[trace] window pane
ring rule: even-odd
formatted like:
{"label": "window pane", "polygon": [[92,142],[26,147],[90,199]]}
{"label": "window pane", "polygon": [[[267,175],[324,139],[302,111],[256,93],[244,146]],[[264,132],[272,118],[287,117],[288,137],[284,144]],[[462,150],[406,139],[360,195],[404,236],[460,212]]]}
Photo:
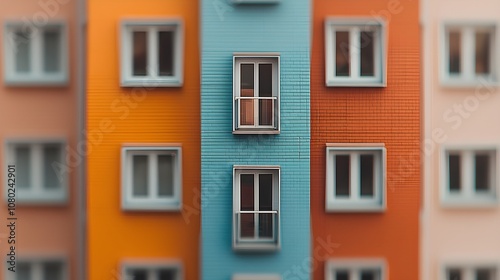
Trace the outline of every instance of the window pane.
{"label": "window pane", "polygon": [[262,211],[269,211],[273,210],[273,175],[271,174],[259,174],[259,210]]}
{"label": "window pane", "polygon": [[240,206],[242,211],[253,211],[254,209],[254,175],[252,174],[241,174],[240,178],[241,182],[241,189]]}
{"label": "window pane", "polygon": [[32,280],[31,275],[31,267],[28,263],[22,262],[18,262],[17,265],[15,274],[16,276],[16,280]]}
{"label": "window pane", "polygon": [[489,65],[490,57],[490,33],[486,32],[477,32],[475,35],[475,42],[476,46],[475,53],[475,74],[490,74],[490,63]]}
{"label": "window pane", "polygon": [[360,53],[361,53],[360,66],[361,76],[375,76],[374,68],[375,48],[374,49],[375,43],[375,37],[373,31],[369,31],[367,32],[360,32],[360,48],[361,46]]}
{"label": "window pane", "polygon": [[456,31],[450,31],[448,35],[449,49],[448,51],[449,55],[449,66],[448,64],[450,74],[459,74],[461,71],[461,33]]}
{"label": "window pane", "polygon": [[26,72],[30,72],[31,66],[31,50],[30,52],[31,44],[31,40],[32,32],[15,31],[14,34],[14,43],[16,44],[15,59],[15,71],[21,73]]}
{"label": "window pane", "polygon": [[494,274],[492,270],[491,269],[483,268],[481,269],[477,269],[475,272],[475,280],[493,280],[494,278]]}
{"label": "window pane", "polygon": [[31,172],[32,174],[31,165],[31,160],[30,147],[24,145],[20,146],[15,146],[15,153],[16,175],[16,188],[31,188]]}
{"label": "window pane", "polygon": [[449,190],[452,191],[460,191],[461,189],[461,169],[460,156],[458,155],[450,155],[448,156],[449,170]]}
{"label": "window pane", "polygon": [[343,270],[335,272],[335,280],[351,280],[349,276],[349,272],[345,270]]}
{"label": "window pane", "polygon": [[158,155],[158,196],[173,196],[174,190],[174,155]]}
{"label": "window pane", "polygon": [[362,270],[361,273],[361,279],[359,280],[377,280],[376,274],[377,276],[377,271],[373,270]]}
{"label": "window pane", "polygon": [[176,272],[174,269],[160,269],[158,272],[158,280],[175,280]]}
{"label": "window pane", "polygon": [[61,35],[58,30],[46,30],[43,32],[44,50],[44,71],[51,73],[60,71],[60,58],[61,48],[60,50]]}
{"label": "window pane", "polygon": [[44,278],[42,279],[58,280],[62,280],[62,267],[60,263],[54,262],[48,262],[50,263],[45,263],[43,270]]}
{"label": "window pane", "polygon": [[127,274],[127,279],[140,280],[148,280],[147,277],[147,270],[141,269],[132,269],[134,270],[129,270]]}
{"label": "window pane", "polygon": [[44,187],[49,189],[58,188],[61,186],[61,182],[60,182],[58,174],[56,173],[58,169],[55,169],[52,165],[56,162],[61,163],[61,150],[59,145],[45,145],[43,149],[44,159]]}
{"label": "window pane", "polygon": [[476,191],[485,191],[489,189],[489,181],[490,171],[489,160],[489,156],[485,154],[476,154],[475,157],[475,187]]}
{"label": "window pane", "polygon": [[462,280],[462,274],[460,270],[458,269],[452,269],[448,270],[448,275],[447,280]]}
{"label": "window pane", "polygon": [[350,155],[335,155],[335,164],[336,168],[335,173],[335,196],[350,196],[349,184],[350,185]]}
{"label": "window pane", "polygon": [[144,155],[134,155],[133,158],[133,196],[148,196],[148,156]]}
{"label": "window pane", "polygon": [[272,238],[273,236],[273,214],[269,213],[263,213],[259,214],[259,237],[264,238]]}
{"label": "window pane", "polygon": [[254,237],[255,235],[255,222],[254,220],[255,214],[251,213],[242,213],[240,216],[241,219],[240,224],[241,229],[240,236],[243,237]]}
{"label": "window pane", "polygon": [[159,76],[174,76],[174,33],[171,31],[160,31],[158,35],[159,35]]}
{"label": "window pane", "polygon": [[[240,68],[241,80],[241,86],[240,93],[241,97],[254,97],[254,64],[241,64]],[[254,125],[254,99],[241,99],[240,117],[240,121],[241,125]]]}
{"label": "window pane", "polygon": [[[273,97],[272,89],[273,87],[272,64],[259,64],[259,97]],[[272,125],[272,116],[273,118],[272,109],[272,99],[263,99],[259,101],[259,125]]]}
{"label": "window pane", "polygon": [[147,76],[147,55],[148,57],[147,48],[147,32],[143,31],[134,31],[133,34],[133,72],[133,76]]}
{"label": "window pane", "polygon": [[372,197],[374,194],[374,156],[372,155],[360,155],[360,171],[361,179],[360,177],[361,185],[361,196],[367,196]]}
{"label": "window pane", "polygon": [[345,31],[337,31],[335,34],[335,39],[336,49],[335,53],[336,57],[336,72],[335,70],[336,76],[350,76],[350,53],[349,36],[349,32]]}

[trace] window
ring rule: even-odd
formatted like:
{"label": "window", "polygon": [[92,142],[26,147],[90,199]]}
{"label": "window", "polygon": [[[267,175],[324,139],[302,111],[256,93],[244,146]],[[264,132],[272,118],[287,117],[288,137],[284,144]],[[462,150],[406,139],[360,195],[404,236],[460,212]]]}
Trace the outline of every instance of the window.
{"label": "window", "polygon": [[235,274],[234,276],[233,274],[232,280],[280,280],[282,279],[280,275],[278,273],[277,275],[271,274]]}
{"label": "window", "polygon": [[7,142],[7,164],[15,164],[16,168],[15,172],[16,178],[16,198],[19,203],[64,203],[67,199],[67,172],[64,166],[66,163],[64,149],[63,150],[64,143],[61,141],[45,141],[39,142],[19,141]]}
{"label": "window", "polygon": [[124,275],[123,279],[144,280],[183,280],[183,275],[182,266],[180,262],[167,260],[168,261],[159,261],[147,262],[143,261],[137,262],[127,262],[123,263],[122,268],[122,275]]}
{"label": "window", "polygon": [[326,211],[372,211],[383,210],[385,206],[385,149],[382,145],[358,147],[344,146],[340,145],[336,146],[327,147],[326,198]]}
{"label": "window", "polygon": [[446,204],[465,205],[469,204],[476,205],[488,205],[488,202],[495,203],[496,199],[496,150],[480,149],[476,150],[470,149],[447,149],[444,155],[445,165],[445,181],[443,191],[443,202]]}
{"label": "window", "polygon": [[279,133],[279,91],[280,87],[279,78],[279,55],[271,55],[265,56],[244,56],[234,55],[234,118],[233,133],[239,133],[254,134],[267,133],[274,134]]}
{"label": "window", "polygon": [[280,169],[276,166],[263,167],[255,166],[234,166],[234,183],[233,196],[234,202],[233,206],[234,216],[233,249],[260,250],[274,250],[279,248],[280,241],[279,224],[279,214],[280,194],[279,179]]}
{"label": "window", "polygon": [[383,20],[363,19],[358,20],[352,19],[344,19],[332,18],[326,20],[325,32],[326,64],[326,86],[351,86],[355,87],[370,86],[386,86],[386,73],[385,24]]}
{"label": "window", "polygon": [[127,20],[122,22],[121,29],[121,85],[125,87],[143,86],[162,87],[173,87],[182,86],[183,80],[183,26],[180,20],[137,21],[136,21]]}
{"label": "window", "polygon": [[473,84],[478,82],[480,78],[490,82],[494,82],[495,64],[493,63],[495,60],[494,54],[495,46],[495,28],[493,25],[489,26],[446,25],[445,28],[444,52],[442,64],[444,69],[442,77],[442,82],[446,85]]}
{"label": "window", "polygon": [[282,0],[231,0],[232,3],[239,4],[273,4],[278,3]]}
{"label": "window", "polygon": [[325,269],[325,279],[328,280],[386,280],[385,271],[385,263],[383,260],[375,259],[365,259],[367,260],[359,259],[332,259],[327,262]]}
{"label": "window", "polygon": [[122,150],[122,209],[129,210],[180,210],[182,202],[182,188],[181,180],[182,176],[181,165],[181,147],[124,147]]}
{"label": "window", "polygon": [[497,280],[497,271],[496,266],[491,266],[487,265],[483,266],[460,266],[447,266],[445,269],[445,276],[440,279],[447,280]]}
{"label": "window", "polygon": [[6,271],[7,280],[67,280],[67,275],[65,263],[59,260],[51,260],[35,260],[31,261],[25,260],[19,260],[16,264],[16,272]]}
{"label": "window", "polygon": [[61,23],[51,23],[38,27],[32,27],[22,23],[13,23],[6,23],[4,37],[4,55],[5,83],[8,85],[51,85],[49,86],[66,84],[68,79],[67,68],[67,51],[66,32],[65,25]]}

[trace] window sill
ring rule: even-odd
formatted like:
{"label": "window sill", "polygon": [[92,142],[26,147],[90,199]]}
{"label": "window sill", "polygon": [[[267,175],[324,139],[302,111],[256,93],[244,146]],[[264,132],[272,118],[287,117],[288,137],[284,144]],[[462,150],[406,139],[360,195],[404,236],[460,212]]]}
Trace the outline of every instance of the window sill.
{"label": "window sill", "polygon": [[[66,206],[68,203],[68,199],[65,193],[64,195],[58,194],[57,196],[53,195],[49,195],[43,194],[45,195],[38,194],[34,195],[30,195],[18,193],[16,197],[16,205],[21,206]],[[8,202],[7,197],[5,200],[7,204]]]}
{"label": "window sill", "polygon": [[448,198],[442,199],[441,204],[442,208],[453,209],[471,209],[475,208],[479,209],[498,208],[498,200],[494,197],[489,198],[472,198],[468,199],[462,198]]}
{"label": "window sill", "polygon": [[41,77],[39,78],[5,78],[5,82],[4,80],[6,86],[19,87],[41,87],[39,86],[48,87],[63,87],[68,85],[68,80],[66,77],[62,78]]}
{"label": "window sill", "polygon": [[120,84],[121,87],[146,87],[150,88],[163,87],[182,87],[183,85],[182,81],[179,79],[149,79],[139,80],[135,79],[133,80],[122,80]]}
{"label": "window sill", "polygon": [[245,243],[247,242],[239,242],[233,245],[233,249],[234,251],[243,252],[271,252],[278,251],[280,248],[278,244],[274,243],[270,244],[266,243],[251,242]]}
{"label": "window sill", "polygon": [[494,81],[483,79],[466,80],[460,79],[455,80],[453,79],[448,79],[444,80],[441,80],[441,87],[446,88],[450,88],[454,89],[459,88],[468,88],[473,89],[479,86],[487,86],[496,87],[500,86],[500,83]]}
{"label": "window sill", "polygon": [[281,0],[232,0],[230,1],[234,4],[277,4],[281,2]]}
{"label": "window sill", "polygon": [[377,204],[367,204],[347,203],[343,203],[339,204],[338,202],[329,202],[331,203],[327,203],[325,210],[327,212],[341,212],[339,213],[357,212],[361,213],[366,212],[380,213],[385,212],[386,208],[385,205]]}
{"label": "window sill", "polygon": [[182,203],[178,202],[137,202],[123,201],[122,204],[122,210],[127,211],[156,211],[175,212],[179,212],[182,208]]}
{"label": "window sill", "polygon": [[280,130],[264,128],[258,129],[260,128],[253,128],[249,129],[245,128],[246,129],[238,129],[233,131],[233,134],[274,134],[280,134]]}
{"label": "window sill", "polygon": [[385,82],[370,82],[351,80],[353,81],[343,81],[329,80],[325,83],[327,87],[387,87],[387,83]]}

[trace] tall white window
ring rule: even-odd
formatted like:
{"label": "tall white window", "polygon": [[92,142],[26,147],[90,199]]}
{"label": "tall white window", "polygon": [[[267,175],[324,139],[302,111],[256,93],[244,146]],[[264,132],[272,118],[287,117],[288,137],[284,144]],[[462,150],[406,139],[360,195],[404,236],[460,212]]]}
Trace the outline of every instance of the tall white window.
{"label": "tall white window", "polygon": [[182,193],[181,151],[181,147],[124,147],[122,150],[122,209],[129,210],[180,210],[182,202]]}
{"label": "tall white window", "polygon": [[447,149],[444,153],[444,183],[442,189],[442,200],[445,205],[452,205],[461,206],[471,205],[484,206],[496,203],[496,176],[496,149]]}
{"label": "tall white window", "polygon": [[127,87],[141,86],[172,87],[182,86],[183,80],[183,25],[181,20],[160,20],[154,21],[126,20],[122,22],[121,29],[121,85]]}
{"label": "tall white window", "polygon": [[246,56],[234,55],[234,118],[233,133],[239,133],[254,134],[267,133],[272,134],[279,133],[279,91],[280,87],[279,78],[279,56],[271,54],[267,56]]}
{"label": "tall white window", "polygon": [[15,172],[16,198],[19,203],[64,203],[67,199],[67,177],[64,147],[64,143],[59,141],[44,141],[40,142],[22,141],[9,141],[7,144],[7,164],[15,164]]}
{"label": "tall white window", "polygon": [[333,146],[327,147],[326,198],[326,211],[379,211],[384,209],[385,205],[385,148],[381,145],[377,146],[365,146],[361,147],[345,146]]}
{"label": "tall white window", "polygon": [[495,25],[445,25],[444,30],[444,45],[442,65],[442,82],[446,85],[464,85],[477,83],[481,79],[488,82],[493,82],[496,80],[495,45],[496,47],[495,29]]}
{"label": "tall white window", "polygon": [[67,66],[67,55],[68,49],[65,23],[51,23],[38,27],[27,25],[23,23],[10,22],[5,24],[4,43],[4,72],[6,84],[23,86],[28,85],[61,85],[66,84],[68,79]]}
{"label": "tall white window", "polygon": [[122,265],[122,275],[124,280],[129,280],[127,279],[136,280],[180,280],[184,279],[182,267],[181,262],[176,261],[165,260],[167,261],[136,261],[138,262],[130,261],[124,262]]}
{"label": "tall white window", "polygon": [[325,23],[326,73],[326,86],[385,86],[386,82],[386,73],[385,26],[384,22],[379,19],[356,19],[328,18]]}
{"label": "tall white window", "polygon": [[234,166],[234,187],[233,191],[234,199],[233,212],[234,217],[233,224],[234,228],[233,237],[233,249],[260,250],[274,250],[279,248],[279,222],[280,206],[279,167],[275,166],[268,167],[264,166]]}
{"label": "tall white window", "polygon": [[386,280],[385,263],[382,259],[332,259],[328,260],[325,266],[325,280]]}

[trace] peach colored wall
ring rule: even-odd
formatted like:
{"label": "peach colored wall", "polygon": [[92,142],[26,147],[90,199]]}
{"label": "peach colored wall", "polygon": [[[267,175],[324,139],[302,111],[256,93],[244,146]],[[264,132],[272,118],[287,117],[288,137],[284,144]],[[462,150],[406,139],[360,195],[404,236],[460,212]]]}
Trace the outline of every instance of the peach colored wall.
{"label": "peach colored wall", "polygon": [[[4,164],[5,150],[5,140],[11,138],[36,139],[48,137],[60,137],[64,138],[73,151],[78,140],[77,121],[77,89],[75,85],[76,75],[76,47],[75,43],[76,29],[76,0],[59,0],[49,1],[27,0],[25,1],[0,1],[0,23],[3,27],[6,20],[19,20],[23,23],[23,18],[31,22],[35,19],[63,20],[67,23],[69,46],[69,82],[67,86],[57,87],[9,87],[4,84],[4,75],[3,62],[0,68],[0,171],[0,175],[3,191],[6,180],[4,174],[6,168]],[[77,189],[76,172],[76,165],[69,174],[69,199],[67,205],[57,206],[17,206],[16,213],[17,219],[17,256],[38,255],[36,256],[52,255],[65,256],[69,265],[71,279],[76,279],[77,243]],[[5,237],[6,229],[3,223],[6,223],[7,208],[2,190],[0,205],[0,255],[5,257],[7,246]],[[1,261],[0,266],[0,279],[4,279],[5,262]],[[0,52],[3,56],[4,40],[2,31],[0,35]],[[49,9],[41,6],[39,2],[55,2]]]}
{"label": "peach colored wall", "polygon": [[[424,138],[427,144],[422,148],[424,163],[424,201],[422,213],[422,248],[421,253],[422,267],[421,280],[432,280],[437,279],[442,262],[452,258],[475,261],[480,259],[500,261],[500,207],[481,209],[448,209],[441,206],[440,197],[441,180],[443,175],[441,153],[443,146],[454,144],[475,145],[490,144],[500,146],[500,127],[498,123],[500,116],[500,97],[497,87],[484,86],[464,88],[448,88],[441,86],[439,78],[443,38],[441,32],[442,24],[448,21],[470,23],[487,21],[497,24],[497,37],[500,21],[498,14],[500,2],[493,0],[469,1],[458,1],[446,0],[442,1],[424,0],[422,6],[423,42],[423,66],[424,122]],[[460,125],[445,119],[442,115],[449,110],[457,110],[459,103],[466,109]],[[485,94],[484,100],[480,100],[476,93]],[[452,115],[459,116],[458,112]],[[497,70],[499,64],[495,63]]]}

